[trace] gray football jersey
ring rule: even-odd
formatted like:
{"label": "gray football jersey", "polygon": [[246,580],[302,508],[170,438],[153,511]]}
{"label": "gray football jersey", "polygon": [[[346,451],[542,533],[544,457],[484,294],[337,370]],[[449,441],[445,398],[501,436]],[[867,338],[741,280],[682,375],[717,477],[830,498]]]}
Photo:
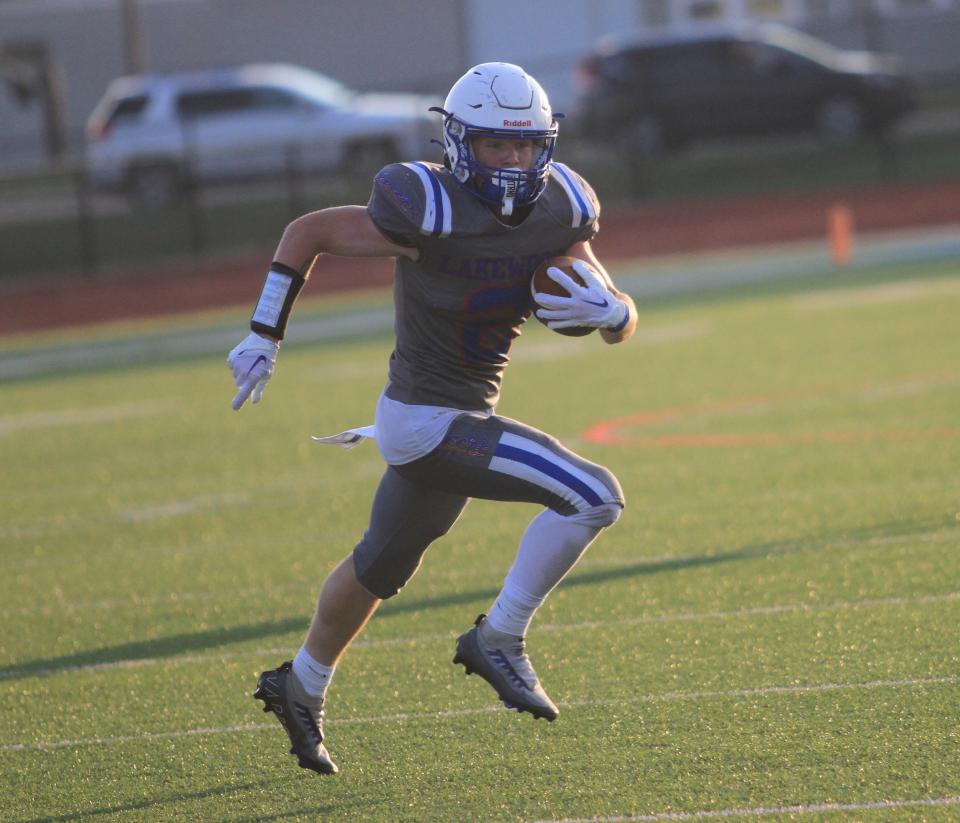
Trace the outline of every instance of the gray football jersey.
{"label": "gray football jersey", "polygon": [[546,187],[520,226],[503,225],[484,202],[463,188],[444,166],[422,162],[390,164],[377,173],[367,211],[382,232],[399,243],[420,250],[417,262],[398,257],[394,285],[396,346],[390,360],[387,396],[399,402],[478,410],[496,405],[510,347],[533,308],[530,287],[532,273],[543,260],[563,253],[573,244],[595,236],[600,208],[592,188],[568,166],[552,162]]}

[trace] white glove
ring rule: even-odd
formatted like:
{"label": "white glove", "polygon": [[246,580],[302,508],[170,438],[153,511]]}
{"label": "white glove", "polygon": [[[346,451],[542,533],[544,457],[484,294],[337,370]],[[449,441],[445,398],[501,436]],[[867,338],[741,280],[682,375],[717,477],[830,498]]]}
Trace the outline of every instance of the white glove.
{"label": "white glove", "polygon": [[232,371],[238,390],[231,404],[234,410],[239,410],[251,395],[253,404],[259,402],[267,383],[272,375],[280,344],[252,332],[228,354],[227,362]]}
{"label": "white glove", "polygon": [[533,297],[542,308],[536,310],[537,317],[545,321],[547,326],[552,330],[583,326],[598,328],[613,328],[622,324],[627,318],[629,308],[613,294],[600,276],[584,262],[576,261],[571,265],[587,286],[582,286],[559,268],[551,267],[547,269],[548,276],[568,291],[572,295],[568,297],[539,293]]}

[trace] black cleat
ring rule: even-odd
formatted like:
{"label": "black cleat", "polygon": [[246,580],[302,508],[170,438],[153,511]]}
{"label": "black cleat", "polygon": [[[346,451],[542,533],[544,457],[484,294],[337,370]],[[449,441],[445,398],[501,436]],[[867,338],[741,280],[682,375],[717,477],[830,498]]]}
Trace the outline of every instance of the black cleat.
{"label": "black cleat", "polygon": [[459,637],[453,663],[464,665],[467,675],[477,673],[493,687],[506,707],[521,712],[530,712],[536,719],[543,718],[553,722],[560,712],[542,687],[526,653],[524,639],[495,631],[486,624],[486,616],[481,614],[477,619],[473,628]]}
{"label": "black cleat", "polygon": [[323,700],[308,695],[292,671],[292,663],[288,660],[277,669],[263,672],[260,676],[253,697],[264,701],[263,712],[273,712],[288,734],[291,743],[290,754],[295,755],[301,767],[322,774],[336,774],[338,769],[323,744]]}

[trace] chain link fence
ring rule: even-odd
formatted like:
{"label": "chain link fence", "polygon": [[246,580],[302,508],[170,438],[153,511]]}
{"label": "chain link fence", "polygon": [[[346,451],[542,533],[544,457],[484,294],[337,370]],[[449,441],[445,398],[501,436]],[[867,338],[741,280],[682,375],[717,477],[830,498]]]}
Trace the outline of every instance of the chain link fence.
{"label": "chain link fence", "polygon": [[[299,163],[297,151],[290,150],[282,173],[255,180],[213,183],[182,172],[166,197],[152,200],[141,190],[106,192],[95,188],[81,161],[67,161],[55,169],[0,175],[0,280],[56,274],[91,278],[116,267],[141,267],[159,262],[191,262],[244,250],[269,252],[289,221],[307,211],[344,203],[366,203],[373,172],[311,173]],[[639,200],[651,204],[686,199],[718,198],[800,190],[881,186],[888,183],[960,179],[960,155],[955,151],[960,132],[960,108],[929,110],[889,141],[844,148],[826,148],[812,138],[717,142],[645,163],[626,163],[600,141],[579,141],[569,129],[558,146],[558,158],[576,167],[595,186],[606,208]]]}

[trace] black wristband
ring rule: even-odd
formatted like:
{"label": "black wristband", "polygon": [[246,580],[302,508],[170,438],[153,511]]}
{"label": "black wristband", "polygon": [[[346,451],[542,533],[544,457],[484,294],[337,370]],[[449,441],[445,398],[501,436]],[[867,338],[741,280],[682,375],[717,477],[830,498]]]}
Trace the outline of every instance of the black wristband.
{"label": "black wristband", "polygon": [[252,317],[250,326],[253,332],[266,334],[279,340],[283,339],[288,319],[295,301],[306,280],[299,272],[284,264],[274,261],[271,266],[259,300]]}

